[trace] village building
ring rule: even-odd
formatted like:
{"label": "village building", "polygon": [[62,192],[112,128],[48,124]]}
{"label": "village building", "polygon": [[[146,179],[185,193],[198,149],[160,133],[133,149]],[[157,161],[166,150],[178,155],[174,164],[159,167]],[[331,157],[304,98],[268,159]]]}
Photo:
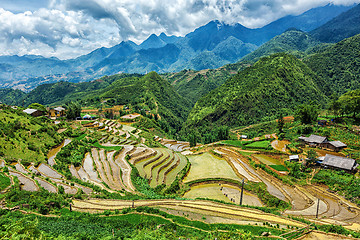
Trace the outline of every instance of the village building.
{"label": "village building", "polygon": [[358,165],[354,159],[343,157],[333,155],[329,154],[326,154],[321,164],[324,168],[329,168],[341,170],[350,171],[356,171],[356,169],[358,166]]}
{"label": "village building", "polygon": [[321,145],[328,142],[327,138],[325,137],[312,134],[308,137],[304,137],[302,136],[298,138],[299,140],[305,142],[303,143],[307,144],[311,147],[321,147]]}
{"label": "village building", "polygon": [[120,117],[123,119],[130,119],[131,120],[136,119],[136,118],[141,116],[141,115],[137,113],[132,113],[134,114],[130,114]]}
{"label": "village building", "polygon": [[321,147],[327,148],[332,150],[336,152],[338,152],[347,147],[348,146],[340,141],[328,141],[330,142],[326,142],[322,144],[321,143]]}
{"label": "village building", "polygon": [[85,120],[90,120],[93,118],[91,116],[87,114],[88,115],[83,116],[82,119]]}
{"label": "village building", "polygon": [[299,155],[290,155],[289,157],[289,161],[292,162],[298,162],[300,160]]}
{"label": "village building", "polygon": [[327,141],[329,140],[325,137],[316,135],[312,135],[308,137],[304,137],[302,136],[298,138],[298,139],[311,147],[320,147],[329,149],[333,151],[338,152],[347,147],[348,146],[340,141]]}
{"label": "village building", "polygon": [[62,107],[55,107],[57,108],[53,108],[49,110],[49,114],[51,118],[55,118],[62,117],[66,116],[66,109]]}
{"label": "village building", "polygon": [[40,110],[27,108],[28,109],[26,109],[22,111],[34,117],[42,116],[43,114],[42,110],[41,112]]}

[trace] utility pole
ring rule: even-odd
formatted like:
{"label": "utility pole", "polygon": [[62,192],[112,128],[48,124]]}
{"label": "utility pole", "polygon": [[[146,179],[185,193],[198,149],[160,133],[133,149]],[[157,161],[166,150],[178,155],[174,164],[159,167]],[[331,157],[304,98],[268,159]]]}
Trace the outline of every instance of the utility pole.
{"label": "utility pole", "polygon": [[244,178],[242,181],[241,193],[240,198],[240,205],[242,205],[243,197],[244,181]]}
{"label": "utility pole", "polygon": [[318,199],[317,208],[316,214],[316,218],[318,218],[318,214],[319,208],[320,199]]}

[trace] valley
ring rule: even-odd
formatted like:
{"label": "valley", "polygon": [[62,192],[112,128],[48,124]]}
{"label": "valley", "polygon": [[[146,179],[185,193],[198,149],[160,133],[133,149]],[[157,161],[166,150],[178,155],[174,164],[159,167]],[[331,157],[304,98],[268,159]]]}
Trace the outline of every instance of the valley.
{"label": "valley", "polygon": [[238,23],[214,20],[183,36],[152,34],[140,44],[127,40],[108,48],[101,47],[86,55],[67,60],[31,55],[17,56],[0,56],[0,87],[9,87],[0,90],[0,239],[11,239],[263,239],[360,239],[360,111],[359,62],[360,42],[359,15],[360,5],[337,5],[333,3],[294,15],[288,15],[259,28],[248,28]]}

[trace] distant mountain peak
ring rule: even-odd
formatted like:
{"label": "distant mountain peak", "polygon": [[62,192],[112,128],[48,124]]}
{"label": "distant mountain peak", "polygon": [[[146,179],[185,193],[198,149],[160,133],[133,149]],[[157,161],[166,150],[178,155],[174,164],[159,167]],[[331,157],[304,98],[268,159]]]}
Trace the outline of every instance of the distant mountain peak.
{"label": "distant mountain peak", "polygon": [[165,42],[159,38],[156,34],[151,34],[144,42],[140,44],[140,47],[143,49],[156,48],[160,48],[166,45],[166,42]]}

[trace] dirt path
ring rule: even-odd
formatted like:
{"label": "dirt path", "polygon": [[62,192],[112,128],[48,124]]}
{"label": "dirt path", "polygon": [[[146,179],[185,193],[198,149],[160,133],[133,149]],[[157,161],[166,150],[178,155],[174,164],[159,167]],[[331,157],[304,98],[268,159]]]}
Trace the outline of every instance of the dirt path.
{"label": "dirt path", "polygon": [[[255,209],[244,208],[234,205],[229,205],[200,200],[138,200],[134,202],[135,207],[143,206],[162,207],[183,211],[183,210],[203,214],[204,216],[209,215],[214,216],[225,217],[239,220],[260,221],[265,221],[286,226],[289,225],[299,227],[304,227],[305,224],[278,216],[265,213]],[[120,209],[131,207],[133,202],[124,200],[111,200],[96,199],[84,201],[82,200],[74,200],[74,208],[79,210],[88,211],[98,211]]]}
{"label": "dirt path", "polygon": [[134,147],[132,146],[124,146],[124,148],[122,152],[116,157],[115,162],[120,167],[122,174],[122,179],[127,191],[134,193],[136,191],[131,181],[131,171],[132,169],[128,162],[125,160],[125,156],[131,151],[132,151]]}

